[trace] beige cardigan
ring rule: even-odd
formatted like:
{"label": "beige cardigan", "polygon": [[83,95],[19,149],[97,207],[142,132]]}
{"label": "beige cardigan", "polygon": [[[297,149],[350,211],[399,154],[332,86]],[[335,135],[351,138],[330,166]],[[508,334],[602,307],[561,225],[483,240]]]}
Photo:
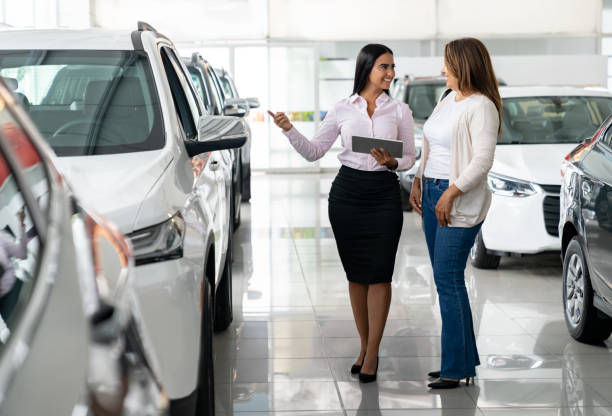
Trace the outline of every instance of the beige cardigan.
{"label": "beige cardigan", "polygon": [[[454,124],[451,142],[451,156],[449,178],[449,185],[453,184],[464,193],[454,199],[452,208],[450,226],[457,227],[471,227],[480,223],[484,220],[490,206],[491,198],[491,193],[488,186],[487,175],[492,166],[498,133],[499,123],[498,112],[493,102],[482,94],[475,94],[469,98],[467,107]],[[422,179],[429,152],[429,146],[426,136],[423,142],[423,154],[422,161],[416,176]],[[436,113],[443,106],[453,99],[454,95],[449,95],[438,103],[432,114]]]}

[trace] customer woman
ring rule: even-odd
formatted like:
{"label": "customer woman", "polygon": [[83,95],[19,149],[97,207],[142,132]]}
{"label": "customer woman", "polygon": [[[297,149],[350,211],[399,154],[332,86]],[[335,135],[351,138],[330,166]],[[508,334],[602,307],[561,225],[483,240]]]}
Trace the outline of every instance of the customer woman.
{"label": "customer woman", "polygon": [[[276,125],[282,128],[290,143],[306,160],[313,161],[320,159],[340,135],[343,150],[338,157],[342,165],[332,185],[329,196],[329,217],[342,263],[349,282],[349,293],[355,321],[361,341],[360,352],[351,370],[363,383],[376,380],[379,347],[388,314],[391,298],[391,283],[397,249],[403,222],[398,179],[395,170],[408,170],[414,163],[413,117],[407,105],[391,98],[388,91],[395,74],[393,54],[388,47],[378,44],[369,44],[362,48],[357,58],[353,94],[337,102],[327,114],[313,140],[309,141],[291,123],[284,113],[269,113]],[[367,154],[353,152],[351,144],[353,135],[399,140],[403,142],[403,155],[397,160],[384,149],[373,149]]]}
{"label": "customer woman", "polygon": [[429,384],[430,388],[456,388],[461,379],[467,378],[466,383],[475,376],[475,367],[480,364],[475,339],[471,311],[464,276],[468,255],[490,206],[491,197],[487,182],[487,175],[492,165],[496,143],[501,121],[501,102],[496,78],[487,49],[482,42],[472,37],[452,41],[445,46],[442,73],[446,78],[447,87],[453,91],[440,101],[424,125],[423,158],[412,187],[410,201],[416,212],[422,215],[426,240],[439,299],[442,322],[441,341],[442,345],[441,370],[429,373],[430,377],[438,379]]}

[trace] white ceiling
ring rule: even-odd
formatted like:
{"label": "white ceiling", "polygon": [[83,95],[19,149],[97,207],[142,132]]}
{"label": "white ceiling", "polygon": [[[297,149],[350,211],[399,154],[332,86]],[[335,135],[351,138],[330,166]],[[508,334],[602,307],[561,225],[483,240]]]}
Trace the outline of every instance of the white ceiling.
{"label": "white ceiling", "polygon": [[221,40],[385,40],[451,38],[469,35],[483,37],[558,36],[596,36],[601,32],[602,0],[387,0],[383,2],[368,0],[176,0],[172,3],[165,0],[91,0],[92,25],[111,28],[133,28],[137,20],[145,20],[178,42]]}

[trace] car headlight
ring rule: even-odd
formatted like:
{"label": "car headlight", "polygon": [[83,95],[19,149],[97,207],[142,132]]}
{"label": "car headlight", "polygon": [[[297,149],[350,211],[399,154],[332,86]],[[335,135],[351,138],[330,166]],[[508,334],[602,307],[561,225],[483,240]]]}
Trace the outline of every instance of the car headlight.
{"label": "car headlight", "polygon": [[507,177],[492,173],[489,173],[488,178],[488,183],[489,187],[494,194],[502,196],[517,197],[525,197],[533,195],[537,192],[531,183],[517,179]]}
{"label": "car headlight", "polygon": [[162,261],[179,258],[183,256],[183,247],[185,232],[185,222],[183,217],[179,212],[168,220],[162,223],[136,231],[128,235],[132,245],[136,265]]}

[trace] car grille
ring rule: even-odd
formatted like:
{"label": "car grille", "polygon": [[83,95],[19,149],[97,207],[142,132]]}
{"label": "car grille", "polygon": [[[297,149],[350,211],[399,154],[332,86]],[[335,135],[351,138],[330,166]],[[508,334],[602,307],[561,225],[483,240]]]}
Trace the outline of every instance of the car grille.
{"label": "car grille", "polygon": [[557,237],[559,236],[558,227],[560,216],[560,199],[559,195],[561,190],[561,185],[546,185],[538,184],[545,191],[546,195],[543,202],[543,210],[545,226],[546,230],[549,235]]}
{"label": "car grille", "polygon": [[538,185],[547,193],[558,195],[560,194],[561,186],[562,185],[540,185],[542,184]]}

